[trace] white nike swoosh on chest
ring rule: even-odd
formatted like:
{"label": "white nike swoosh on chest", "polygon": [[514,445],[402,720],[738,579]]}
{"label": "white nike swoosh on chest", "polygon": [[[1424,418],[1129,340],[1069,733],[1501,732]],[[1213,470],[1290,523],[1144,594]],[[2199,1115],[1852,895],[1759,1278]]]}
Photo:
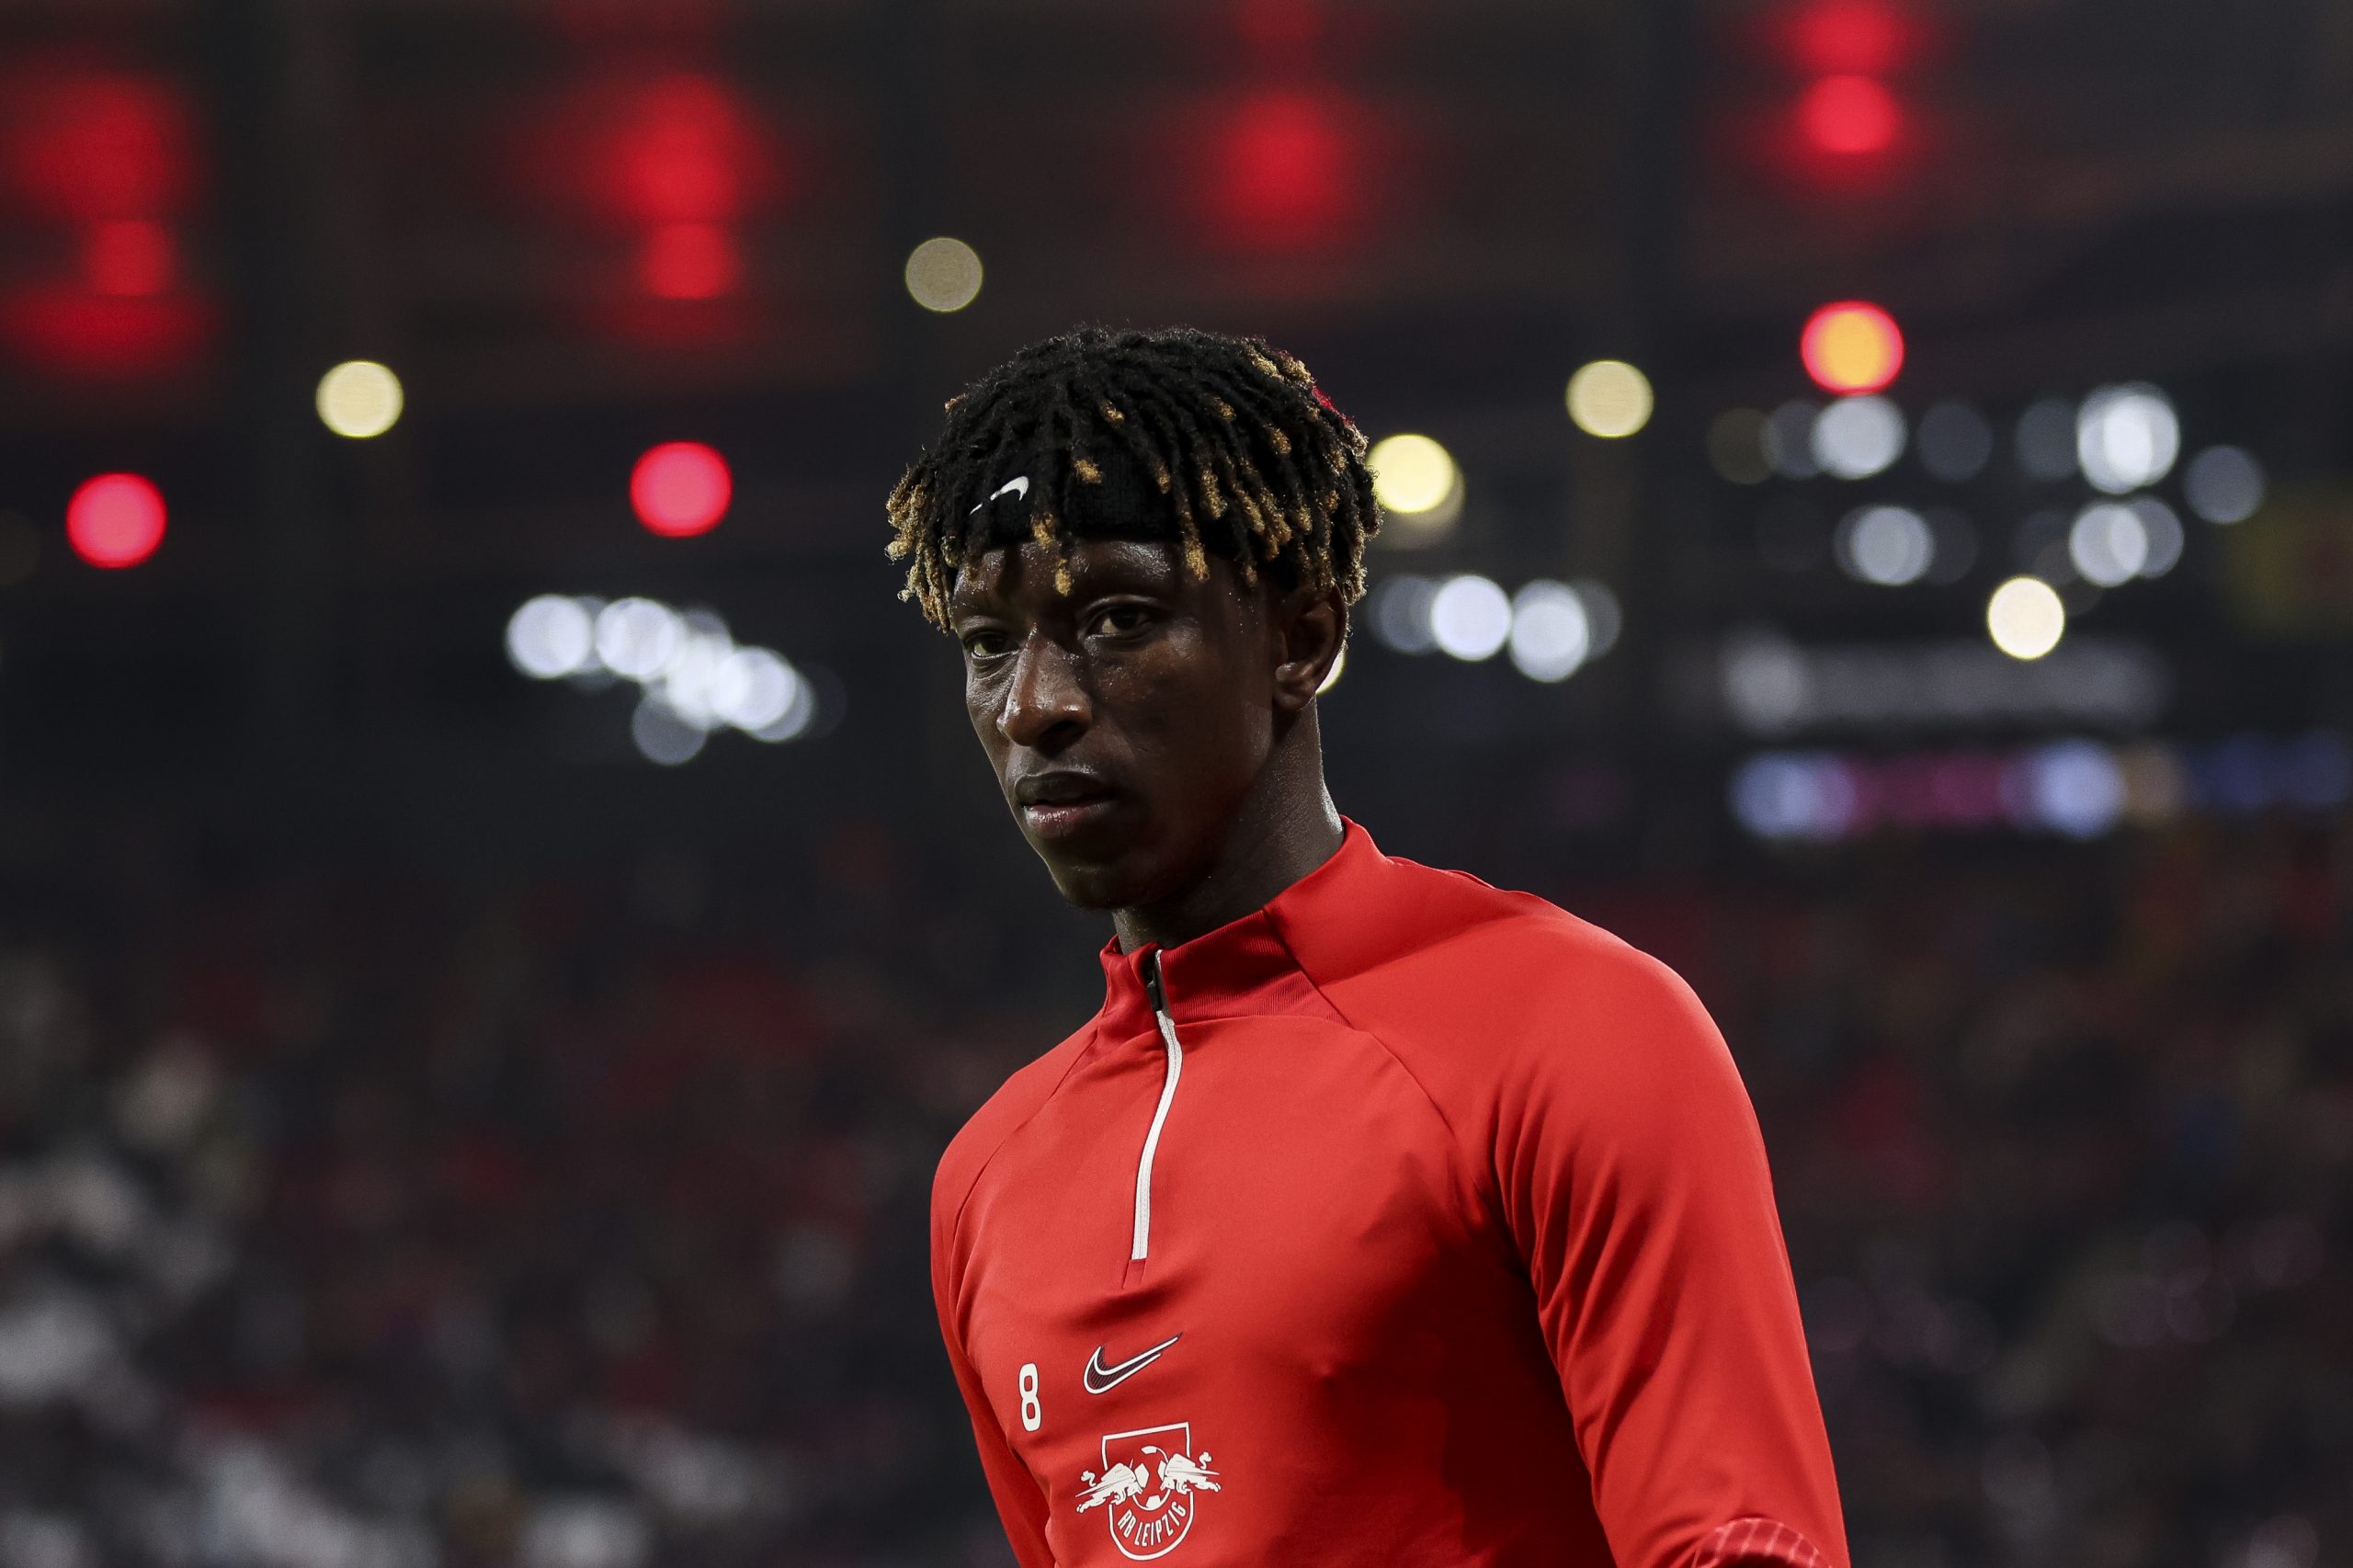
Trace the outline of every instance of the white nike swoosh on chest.
{"label": "white nike swoosh on chest", "polygon": [[1102,1361],[1104,1347],[1097,1346],[1085,1369],[1083,1382],[1087,1392],[1093,1394],[1103,1393],[1157,1359],[1182,1337],[1181,1333],[1115,1366],[1105,1366]]}

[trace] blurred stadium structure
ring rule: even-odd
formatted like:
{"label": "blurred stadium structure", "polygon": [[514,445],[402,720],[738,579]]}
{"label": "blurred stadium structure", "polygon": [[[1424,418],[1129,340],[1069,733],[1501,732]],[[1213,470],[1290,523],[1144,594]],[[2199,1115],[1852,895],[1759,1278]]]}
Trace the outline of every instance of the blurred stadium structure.
{"label": "blurred stadium structure", "polygon": [[995,1560],[922,1281],[922,1189],[939,1143],[1002,1074],[1086,1012],[1099,927],[1055,906],[971,755],[950,652],[892,600],[880,500],[955,386],[1022,342],[1087,318],[1252,330],[1296,350],[1376,440],[1391,520],[1327,727],[1336,793],[1393,850],[1544,892],[1661,951],[1716,1008],[1755,1090],[1774,1153],[1861,1564],[1917,1568],[2045,1562],[2314,1568],[2353,1553],[2353,9],[2324,0],[2199,9],[2099,0],[1195,0],[25,1],[0,10],[0,1568],[139,1562],[646,1568],[663,1562],[948,1563]]}

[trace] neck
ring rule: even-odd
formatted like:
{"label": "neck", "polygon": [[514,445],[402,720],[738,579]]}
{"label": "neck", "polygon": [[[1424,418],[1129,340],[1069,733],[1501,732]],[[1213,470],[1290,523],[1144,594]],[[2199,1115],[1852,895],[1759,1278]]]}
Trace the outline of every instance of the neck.
{"label": "neck", "polygon": [[1281,739],[1246,796],[1218,858],[1206,874],[1173,897],[1153,904],[1118,909],[1112,914],[1115,932],[1122,952],[1153,943],[1170,948],[1257,910],[1327,860],[1340,847],[1345,829],[1324,780],[1318,737],[1311,710]]}

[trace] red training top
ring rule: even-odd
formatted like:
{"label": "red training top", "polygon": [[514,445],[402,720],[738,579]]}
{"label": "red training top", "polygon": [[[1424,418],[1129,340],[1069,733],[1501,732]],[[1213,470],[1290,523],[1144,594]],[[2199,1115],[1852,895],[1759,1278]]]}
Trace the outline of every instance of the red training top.
{"label": "red training top", "polygon": [[1180,1565],[1380,1563],[1705,1568],[1740,1562],[1847,1568],[1839,1504],[1758,1130],[1733,1062],[1697,998],[1667,968],[1540,899],[1383,855],[1354,822],[1336,856],[1258,912],[1169,949],[1103,950],[1107,999],[1091,1023],[1011,1078],[952,1141],[934,1184],[932,1258],[937,1308],[997,1508],[1023,1568],[1159,1560]]}

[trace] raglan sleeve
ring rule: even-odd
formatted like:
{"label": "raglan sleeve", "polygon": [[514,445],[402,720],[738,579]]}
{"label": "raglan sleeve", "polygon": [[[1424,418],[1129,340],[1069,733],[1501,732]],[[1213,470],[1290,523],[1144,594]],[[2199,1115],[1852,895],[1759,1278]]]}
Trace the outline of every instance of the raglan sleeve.
{"label": "raglan sleeve", "polygon": [[1574,1422],[1600,1521],[1621,1568],[1721,1568],[1749,1562],[1792,1568],[1846,1568],[1848,1561],[1835,1477],[1759,1130],[1747,1094],[1722,1038],[1695,994],[1665,965],[1619,944],[1574,967],[1577,982],[1551,1003],[1506,1078],[1495,1117],[1498,1193],[1536,1293],[1540,1323]]}
{"label": "raglan sleeve", "polygon": [[935,1183],[932,1203],[930,1257],[935,1307],[947,1354],[970,1419],[986,1483],[1020,1568],[1055,1568],[1045,1533],[1049,1511],[1045,1497],[1008,1443],[964,1346],[957,1285],[956,1220],[961,1190],[950,1197],[949,1172],[943,1166],[942,1179]]}

